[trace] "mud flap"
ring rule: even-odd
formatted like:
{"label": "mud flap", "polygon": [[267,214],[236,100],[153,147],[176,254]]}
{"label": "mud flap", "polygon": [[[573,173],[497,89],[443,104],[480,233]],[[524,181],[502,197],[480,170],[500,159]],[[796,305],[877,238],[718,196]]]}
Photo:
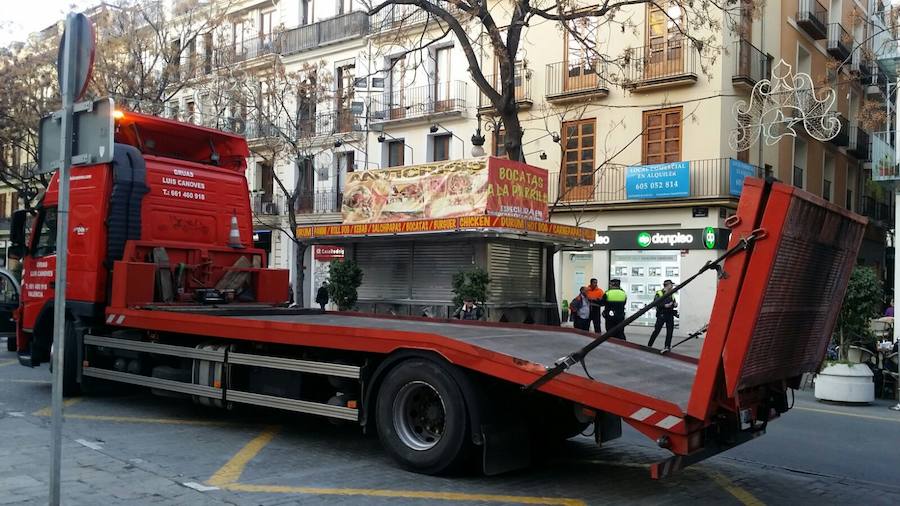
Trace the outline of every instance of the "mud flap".
{"label": "mud flap", "polygon": [[491,476],[527,467],[531,461],[531,446],[529,442],[529,433],[527,427],[523,424],[504,424],[503,426],[487,425],[482,425],[483,451],[483,471],[485,475]]}
{"label": "mud flap", "polygon": [[603,443],[619,438],[622,434],[622,421],[621,417],[602,411],[597,413],[595,420],[595,440],[598,446],[602,446]]}

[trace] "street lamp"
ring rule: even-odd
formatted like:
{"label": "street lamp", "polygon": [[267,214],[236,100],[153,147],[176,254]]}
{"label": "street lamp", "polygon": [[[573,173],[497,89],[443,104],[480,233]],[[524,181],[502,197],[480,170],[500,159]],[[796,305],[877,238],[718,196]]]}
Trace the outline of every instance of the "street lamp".
{"label": "street lamp", "polygon": [[[476,130],[471,139],[473,147],[472,148],[472,157],[480,157],[485,156],[486,153],[484,149],[485,139],[484,135],[482,133],[482,116],[480,112],[476,113],[477,126]],[[485,122],[484,126],[486,131],[493,132],[497,132],[500,130],[502,123],[502,119],[484,118]]]}

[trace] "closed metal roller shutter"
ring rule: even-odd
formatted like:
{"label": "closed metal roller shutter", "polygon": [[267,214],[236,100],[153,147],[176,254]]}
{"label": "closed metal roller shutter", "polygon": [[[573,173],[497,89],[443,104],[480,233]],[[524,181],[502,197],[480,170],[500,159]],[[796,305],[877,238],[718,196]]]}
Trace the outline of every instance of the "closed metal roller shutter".
{"label": "closed metal roller shutter", "polygon": [[357,244],[355,255],[356,260],[364,274],[363,280],[358,292],[360,299],[367,300],[375,299],[386,300],[409,299],[409,294],[411,255],[411,243],[404,242],[391,244]]}
{"label": "closed metal roller shutter", "polygon": [[413,299],[417,300],[438,301],[451,301],[453,297],[452,290],[452,276],[456,273],[463,270],[470,270],[474,265],[474,249],[471,244],[447,243],[426,243],[414,245],[413,258]]}
{"label": "closed metal roller shutter", "polygon": [[541,290],[542,254],[540,245],[536,244],[501,242],[489,242],[488,251],[489,272],[491,279],[489,287],[491,301],[499,303],[506,301],[543,301]]}

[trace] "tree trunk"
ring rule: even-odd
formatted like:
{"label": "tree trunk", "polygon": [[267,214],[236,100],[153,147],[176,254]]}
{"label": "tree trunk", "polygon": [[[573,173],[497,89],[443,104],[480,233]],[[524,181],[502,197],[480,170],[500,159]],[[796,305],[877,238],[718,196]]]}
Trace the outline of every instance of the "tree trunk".
{"label": "tree trunk", "polygon": [[522,140],[524,133],[519,120],[517,107],[514,101],[514,94],[513,92],[512,104],[507,106],[504,110],[501,116],[505,133],[505,146],[507,155],[509,159],[522,162],[526,162],[525,155],[522,144]]}
{"label": "tree trunk", "polygon": [[295,238],[294,242],[295,258],[295,272],[293,288],[294,303],[299,307],[305,307],[304,302],[304,292],[303,285],[305,278],[305,271],[303,265],[303,261],[306,249],[306,245]]}

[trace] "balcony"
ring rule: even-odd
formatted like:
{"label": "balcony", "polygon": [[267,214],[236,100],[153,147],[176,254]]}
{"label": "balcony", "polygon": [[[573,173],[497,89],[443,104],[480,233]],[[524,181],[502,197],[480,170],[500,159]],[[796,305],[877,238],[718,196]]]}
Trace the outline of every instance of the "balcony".
{"label": "balcony", "polygon": [[862,47],[854,48],[851,64],[851,70],[855,75],[862,86],[867,87],[873,83],[873,76],[874,72],[873,63],[871,59],[872,51],[870,42],[864,42]]}
{"label": "balcony", "polygon": [[341,212],[342,199],[343,195],[341,191],[329,190],[323,191],[314,191],[300,192],[295,203],[295,211],[299,214],[314,214],[337,213]]}
{"label": "balcony", "polygon": [[282,33],[281,54],[285,56],[352,39],[364,37],[369,33],[369,17],[365,12],[357,11],[307,25],[301,26]]}
{"label": "balcony", "polygon": [[[563,206],[587,203],[601,205],[630,204],[649,201],[633,197],[629,199],[626,178],[629,167],[622,165],[607,165],[593,175],[585,176],[567,175],[563,178],[558,172],[549,174],[549,200],[552,205]],[[732,160],[727,158],[689,161],[689,195],[685,197],[666,198],[660,200],[673,201],[691,201],[701,199],[737,199],[742,185],[743,176],[734,170]],[[760,167],[749,166],[756,177],[762,177],[763,171]]]}
{"label": "balcony", "polygon": [[815,40],[820,40],[826,38],[828,31],[828,27],[827,23],[828,15],[827,9],[820,3],[816,0],[799,0],[796,18],[797,25]]}
{"label": "balcony", "polygon": [[889,225],[893,223],[894,214],[889,203],[880,202],[873,197],[864,195],[860,197],[858,208],[858,213],[871,219]]}
{"label": "balcony", "polygon": [[843,27],[840,23],[832,23],[828,25],[827,51],[831,56],[840,61],[844,61],[850,56],[855,44],[852,37]]}
{"label": "balcony", "polygon": [[870,137],[868,133],[860,127],[854,125],[849,128],[849,143],[847,152],[856,158],[861,161],[868,161],[870,157]]}
{"label": "balcony", "polygon": [[605,68],[598,62],[585,61],[576,63],[564,61],[546,65],[546,101],[553,103],[563,103],[571,101],[587,100],[607,97],[609,92]]}
{"label": "balcony", "polygon": [[[415,5],[394,4],[386,7],[372,17],[372,33],[390,32],[401,29],[405,29],[419,25],[430,21],[435,22],[436,20],[431,14]],[[461,12],[452,3],[435,0],[431,0],[432,3],[446,10],[450,13],[455,15]]]}
{"label": "balcony", "polygon": [[764,53],[746,39],[742,39],[736,42],[736,54],[735,71],[732,77],[732,82],[734,86],[750,89],[759,81],[770,77],[772,57]]}
{"label": "balcony", "polygon": [[466,83],[462,81],[451,81],[432,85],[413,87],[387,92],[373,99],[371,114],[372,121],[381,123],[392,122],[401,122],[432,118],[440,116],[461,115],[466,108]]}
{"label": "balcony", "polygon": [[[517,64],[515,70],[514,78],[515,82],[515,100],[519,110],[525,110],[530,108],[533,104],[531,92],[531,78],[532,74],[530,70],[524,68],[522,64]],[[480,112],[490,114],[493,112],[493,106],[487,96],[479,90],[479,96],[478,107]],[[493,75],[486,75],[485,78],[493,86],[495,90],[500,91],[499,76]]]}
{"label": "balcony", "polygon": [[281,50],[281,39],[280,34],[271,34],[265,36],[245,40],[222,46],[216,49],[214,55],[214,61],[215,67],[219,68],[238,63],[247,62],[267,55],[279,53]]}
{"label": "balcony", "polygon": [[624,76],[624,86],[634,92],[642,92],[659,88],[694,84],[698,79],[696,70],[698,56],[691,41],[685,38],[675,38],[666,40],[661,43],[633,49],[632,55],[626,59],[623,70]]}
{"label": "balcony", "polygon": [[836,136],[828,141],[833,145],[839,147],[843,147],[848,146],[850,141],[849,130],[849,121],[842,115],[839,113],[835,114],[841,125],[840,129]]}
{"label": "balcony", "polygon": [[887,181],[900,179],[900,173],[897,162],[895,144],[895,131],[883,131],[881,132],[876,132],[871,138],[872,179],[875,181]]}
{"label": "balcony", "polygon": [[[888,92],[888,86],[889,80],[887,75],[876,65],[875,65],[871,67],[872,74],[870,80],[865,87],[865,91],[867,95],[882,95],[887,96]],[[881,99],[878,96],[876,100]]]}
{"label": "balcony", "polygon": [[260,192],[251,195],[251,207],[252,211],[255,216],[274,216],[279,214],[279,210],[283,209],[275,200],[274,195],[270,194],[265,194]]}

